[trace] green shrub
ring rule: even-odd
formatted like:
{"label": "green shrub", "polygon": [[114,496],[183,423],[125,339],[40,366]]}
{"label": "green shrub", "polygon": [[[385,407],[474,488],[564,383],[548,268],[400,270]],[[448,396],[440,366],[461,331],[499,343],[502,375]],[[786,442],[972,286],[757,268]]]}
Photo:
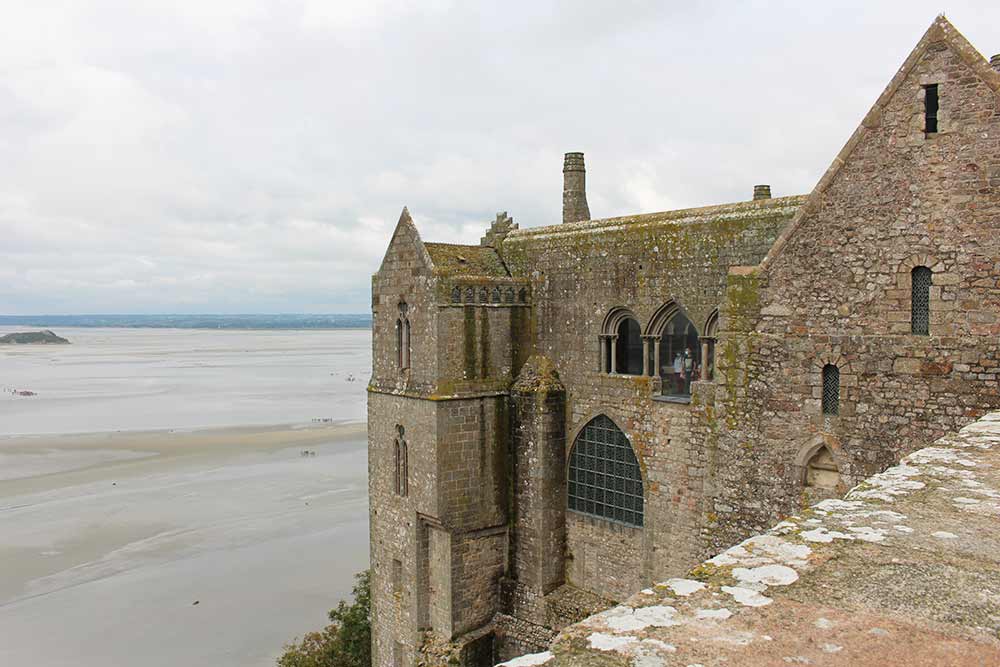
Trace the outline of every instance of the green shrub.
{"label": "green shrub", "polygon": [[366,570],[356,575],[356,583],[352,590],[354,598],[352,603],[341,601],[336,609],[329,611],[330,625],[320,631],[306,634],[299,643],[293,642],[285,646],[285,652],[277,661],[278,667],[371,667],[370,588],[370,571]]}

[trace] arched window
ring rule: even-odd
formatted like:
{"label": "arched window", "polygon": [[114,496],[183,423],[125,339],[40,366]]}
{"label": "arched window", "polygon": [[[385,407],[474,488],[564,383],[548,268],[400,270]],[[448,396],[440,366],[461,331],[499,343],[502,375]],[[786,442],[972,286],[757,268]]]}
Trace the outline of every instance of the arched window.
{"label": "arched window", "polygon": [[494,286],[491,291],[490,298],[491,303],[500,303],[501,299],[501,293],[499,287]]}
{"label": "arched window", "polygon": [[451,293],[451,303],[460,303],[462,294],[460,288],[456,286],[453,289]]}
{"label": "arched window", "polygon": [[504,302],[510,304],[514,303],[514,295],[515,295],[513,287],[507,287],[504,294]]}
{"label": "arched window", "polygon": [[568,476],[568,508],[573,511],[634,526],[642,526],[644,503],[643,484],[640,469],[632,447],[624,433],[606,416],[600,415],[588,423],[576,438],[570,457]]}
{"label": "arched window", "polygon": [[836,488],[840,481],[839,470],[830,450],[826,446],[822,446],[807,462],[805,474],[805,486],[831,490]]}
{"label": "arched window", "polygon": [[670,396],[690,396],[692,381],[699,379],[701,371],[701,346],[697,329],[684,312],[678,309],[666,323],[659,339],[659,373],[662,380],[662,394]]}
{"label": "arched window", "polygon": [[839,414],[840,389],[840,372],[838,367],[832,364],[826,364],[822,370],[822,413],[828,415],[835,415]]}
{"label": "arched window", "polygon": [[619,374],[642,375],[644,371],[643,361],[644,347],[640,327],[634,315],[627,309],[619,307],[611,310],[605,318],[600,337],[601,353],[600,351],[601,371],[606,373]]}
{"label": "arched window", "polygon": [[636,375],[641,375],[643,370],[643,345],[640,333],[640,326],[634,318],[628,317],[620,322],[616,330],[617,338],[615,347],[617,356],[616,363],[616,371],[621,374]]}
{"label": "arched window", "polygon": [[927,266],[917,266],[912,269],[911,274],[911,332],[916,335],[929,335],[930,305],[930,289],[932,282],[932,272]]}
{"label": "arched window", "polygon": [[718,309],[714,309],[706,322],[705,331],[702,341],[702,367],[701,380],[714,381],[715,369],[715,356],[717,336],[718,320]]}
{"label": "arched window", "polygon": [[410,338],[411,328],[408,316],[408,305],[404,302],[399,302],[399,315],[396,324],[396,338],[397,360],[398,367],[402,370],[410,368],[410,359],[411,343]]}
{"label": "arched window", "polygon": [[394,442],[395,473],[394,474],[394,489],[396,494],[404,497],[408,495],[408,445],[404,438],[404,429],[402,425],[397,425],[397,437]]}

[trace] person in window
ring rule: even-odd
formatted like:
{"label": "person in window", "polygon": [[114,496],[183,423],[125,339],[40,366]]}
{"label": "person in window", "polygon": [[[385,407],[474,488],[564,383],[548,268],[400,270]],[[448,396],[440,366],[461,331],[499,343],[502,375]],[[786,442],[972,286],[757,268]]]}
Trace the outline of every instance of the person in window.
{"label": "person in window", "polygon": [[682,393],[684,381],[683,379],[684,357],[682,353],[678,351],[673,360],[673,380],[675,388],[675,393]]}
{"label": "person in window", "polygon": [[687,347],[685,350],[683,360],[683,369],[682,376],[683,380],[682,385],[682,393],[686,394],[690,394],[690,386],[695,368],[695,360],[691,348]]}

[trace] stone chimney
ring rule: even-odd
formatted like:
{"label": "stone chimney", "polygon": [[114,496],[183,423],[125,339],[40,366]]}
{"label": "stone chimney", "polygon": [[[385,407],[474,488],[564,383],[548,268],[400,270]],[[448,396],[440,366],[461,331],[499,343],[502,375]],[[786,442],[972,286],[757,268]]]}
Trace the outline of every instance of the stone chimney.
{"label": "stone chimney", "polygon": [[584,154],[580,152],[565,153],[564,166],[563,221],[565,223],[589,220],[590,214],[586,196],[586,181],[584,161]]}
{"label": "stone chimney", "polygon": [[753,193],[753,200],[771,199],[771,194],[770,185],[762,184],[764,185],[755,185]]}
{"label": "stone chimney", "polygon": [[996,71],[1000,72],[1000,54],[996,54],[991,57],[990,62],[991,67]]}

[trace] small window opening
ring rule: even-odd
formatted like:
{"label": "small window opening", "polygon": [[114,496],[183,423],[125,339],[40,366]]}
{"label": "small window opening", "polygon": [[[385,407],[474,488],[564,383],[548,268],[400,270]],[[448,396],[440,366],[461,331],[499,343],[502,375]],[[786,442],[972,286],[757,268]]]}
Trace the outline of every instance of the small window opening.
{"label": "small window opening", "polygon": [[408,446],[403,436],[405,432],[403,426],[397,424],[397,437],[394,442],[394,467],[395,471],[394,478],[394,489],[396,494],[404,497],[408,495]]}
{"label": "small window opening", "polygon": [[392,565],[392,590],[394,594],[399,595],[402,591],[402,563],[399,559],[394,559]]}
{"label": "small window opening", "polygon": [[397,365],[402,370],[408,369],[410,365],[411,342],[410,340],[411,328],[408,316],[408,305],[404,302],[399,302],[399,315],[396,324],[396,337]]}
{"label": "small window opening", "polygon": [[839,471],[831,452],[827,447],[823,446],[813,456],[807,464],[805,486],[824,489],[835,489],[840,481]]}
{"label": "small window opening", "polygon": [[452,289],[451,295],[451,303],[461,303],[461,289],[457,286]]}
{"label": "small window opening", "polygon": [[823,367],[822,374],[822,413],[828,415],[835,415],[839,414],[840,383],[840,374],[838,366],[828,364]]}
{"label": "small window opening", "polygon": [[925,94],[925,133],[930,134],[938,132],[938,117],[939,103],[938,84],[932,84],[924,86]]}
{"label": "small window opening", "polygon": [[932,272],[927,266],[917,266],[911,272],[911,333],[917,335],[929,335],[930,288],[932,283]]}

